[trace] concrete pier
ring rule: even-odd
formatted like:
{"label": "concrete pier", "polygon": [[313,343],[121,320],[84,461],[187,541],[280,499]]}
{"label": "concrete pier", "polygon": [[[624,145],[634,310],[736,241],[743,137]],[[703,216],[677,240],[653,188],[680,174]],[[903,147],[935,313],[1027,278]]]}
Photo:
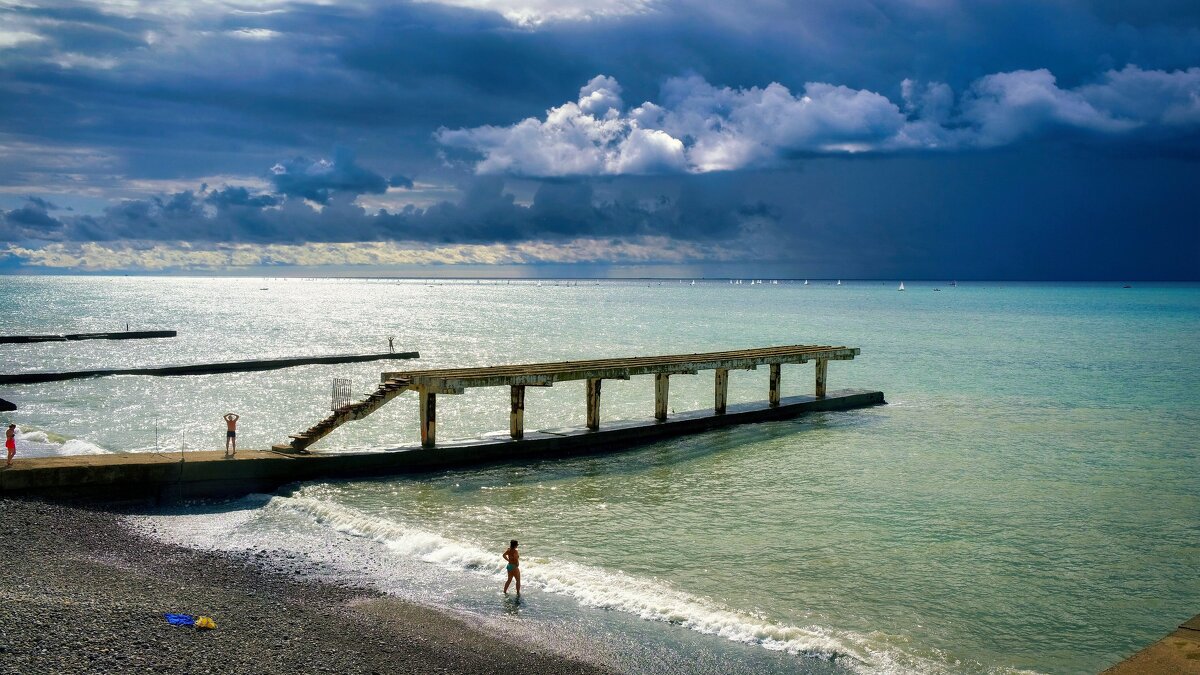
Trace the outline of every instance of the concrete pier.
{"label": "concrete pier", "polygon": [[503,433],[474,439],[444,442],[431,447],[420,444],[406,445],[384,452],[298,455],[266,451],[239,450],[235,459],[225,459],[220,451],[154,454],[140,453],[25,459],[18,457],[12,469],[0,470],[0,496],[28,495],[46,497],[121,499],[147,498],[169,500],[209,497],[229,497],[255,492],[270,492],[287,483],[304,480],[360,477],[423,472],[542,457],[565,457],[579,454],[612,452],[666,439],[734,425],[792,418],[808,413],[851,409],[884,404],[882,391],[846,390],[829,393],[826,397],[800,396],[783,398],[777,407],[764,402],[728,405],[723,415],[707,410],[678,413],[665,420],[612,421],[596,431],[583,427],[525,431],[519,439]]}
{"label": "concrete pier", "polygon": [[390,359],[419,359],[419,352],[407,352],[347,355],[334,355],[233,361],[202,364],[162,366],[155,367],[57,372],[36,372],[0,375],[0,384],[27,384],[116,375],[178,376],[239,372],[261,371],[286,368],[302,365],[351,363]]}
{"label": "concrete pier", "polygon": [[419,397],[421,439],[424,447],[436,446],[437,394],[457,395],[473,387],[509,386],[511,393],[510,434],[513,439],[523,438],[524,386],[550,387],[558,383],[585,380],[586,428],[597,431],[601,423],[602,380],[628,380],[635,376],[653,375],[655,390],[655,419],[661,423],[668,418],[669,377],[673,375],[694,375],[703,370],[715,370],[714,412],[719,415],[725,411],[729,370],[753,370],[762,365],[770,365],[769,403],[774,407],[780,403],[781,365],[814,362],[816,366],[815,398],[824,397],[828,361],[852,361],[861,351],[857,348],[810,345],[790,345],[715,352],[473,367],[382,373],[380,386],[364,400],[341,407],[306,430],[290,436],[290,442],[273,446],[273,450],[302,452],[344,423],[364,418],[405,391],[416,391]]}

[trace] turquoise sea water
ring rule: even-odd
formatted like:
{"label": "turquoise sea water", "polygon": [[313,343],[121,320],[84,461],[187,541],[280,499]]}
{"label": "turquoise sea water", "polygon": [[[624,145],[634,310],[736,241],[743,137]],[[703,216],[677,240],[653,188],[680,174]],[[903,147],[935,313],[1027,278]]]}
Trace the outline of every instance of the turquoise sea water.
{"label": "turquoise sea water", "polygon": [[[703,351],[777,344],[843,344],[863,349],[857,361],[830,364],[830,386],[882,389],[888,406],[730,429],[611,455],[371,481],[312,483],[224,505],[195,505],[133,520],[160,536],[197,546],[278,551],[318,575],[336,575],[458,611],[496,631],[513,632],[634,672],[1093,672],[1127,655],[1200,610],[1200,285],[925,284],[880,282],[746,284],[723,282],[461,282],[136,278],[0,278],[5,334],[175,327],[177,340],[0,345],[4,372],[196,362],[224,359],[380,350],[389,336],[423,357],[405,366],[434,367]],[[242,413],[242,447],[266,447],[322,416],[333,377],[352,377],[356,393],[367,393],[385,365],[370,363],[188,378],[121,377],[9,387],[0,396],[18,402],[23,454],[144,451],[159,450],[221,447],[224,411]],[[415,399],[402,397],[371,417],[342,428],[315,447],[320,451],[381,450],[417,439]],[[439,438],[467,437],[507,428],[508,393],[497,388],[439,400]],[[526,424],[529,429],[582,424],[583,384],[528,391]],[[653,403],[653,379],[605,383],[602,419],[649,417]],[[519,606],[499,596],[501,552],[512,536],[523,541],[526,598]],[[671,378],[671,405],[676,411],[711,406],[712,373]],[[766,371],[732,374],[731,401],[765,398]],[[812,366],[784,366],[784,395],[812,391]]]}

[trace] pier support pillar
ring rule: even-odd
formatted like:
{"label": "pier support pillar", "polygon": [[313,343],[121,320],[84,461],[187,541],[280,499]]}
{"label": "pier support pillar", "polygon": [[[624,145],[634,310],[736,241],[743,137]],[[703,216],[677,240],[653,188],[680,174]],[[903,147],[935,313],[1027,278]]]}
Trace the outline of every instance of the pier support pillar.
{"label": "pier support pillar", "polygon": [[511,393],[510,436],[514,439],[519,439],[523,438],[523,419],[525,403],[525,385],[513,385],[510,387]]}
{"label": "pier support pillar", "polygon": [[824,398],[826,394],[827,371],[828,359],[816,359],[815,396],[818,398]]}
{"label": "pier support pillar", "polygon": [[662,421],[667,420],[669,385],[669,375],[660,373],[655,375],[655,419]]}
{"label": "pier support pillar", "polygon": [[600,411],[601,379],[597,378],[586,378],[587,401],[586,424],[587,428],[591,430],[595,430],[599,429]]}
{"label": "pier support pillar", "polygon": [[780,406],[781,364],[770,364],[769,391],[769,406],[773,408]]}
{"label": "pier support pillar", "polygon": [[425,387],[421,387],[418,391],[419,397],[420,425],[422,446],[427,448],[435,446],[436,441],[436,395]]}
{"label": "pier support pillar", "polygon": [[728,375],[728,369],[722,368],[715,369],[715,392],[714,413],[717,415],[725,415],[727,407]]}

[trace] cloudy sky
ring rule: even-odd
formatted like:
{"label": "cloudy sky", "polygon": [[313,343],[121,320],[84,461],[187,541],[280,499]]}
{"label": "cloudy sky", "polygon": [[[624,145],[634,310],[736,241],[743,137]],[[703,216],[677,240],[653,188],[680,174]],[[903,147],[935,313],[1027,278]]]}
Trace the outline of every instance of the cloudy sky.
{"label": "cloudy sky", "polygon": [[738,0],[379,0],[91,0],[87,2],[0,0],[0,273],[107,272],[479,276],[678,276],[1015,279],[1199,279],[1200,275],[1200,4],[1192,0]]}

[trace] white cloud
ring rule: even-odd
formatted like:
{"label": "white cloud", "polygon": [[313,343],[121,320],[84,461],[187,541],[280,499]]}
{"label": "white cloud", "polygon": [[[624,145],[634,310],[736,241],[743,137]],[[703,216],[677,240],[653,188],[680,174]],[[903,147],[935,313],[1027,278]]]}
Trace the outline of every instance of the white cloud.
{"label": "white cloud", "polygon": [[1200,67],[1182,71],[1145,71],[1133,66],[1106,73],[1098,83],[1067,90],[1059,87],[1053,74],[1044,69],[991,74],[974,82],[958,100],[946,83],[901,82],[901,106],[878,92],[812,81],[796,94],[779,83],[740,89],[714,86],[698,76],[674,78],[663,84],[660,103],[647,102],[626,111],[617,80],[600,74],[581,88],[578,99],[548,110],[543,119],[529,118],[507,127],[486,126],[470,129],[440,129],[435,137],[446,146],[468,150],[481,156],[475,166],[476,173],[536,176],[599,175],[718,171],[770,165],[793,155],[996,147],[1065,128],[1101,136],[1119,136],[1149,127],[1174,128],[1200,125]]}
{"label": "white cloud", "polygon": [[[438,139],[447,146],[475,149],[481,147],[490,148],[477,170],[481,173],[511,173],[535,175],[564,175],[616,173],[616,167],[624,162],[622,151],[637,123],[620,116],[620,88],[612,78],[597,76],[581,89],[579,99],[549,110],[544,121],[530,117],[511,127],[486,126],[474,129],[452,130],[442,129],[437,132]],[[587,110],[601,113],[598,117]]]}
{"label": "white cloud", "polygon": [[977,128],[978,145],[990,146],[1007,144],[1050,126],[1061,126],[1103,133],[1116,133],[1128,131],[1140,125],[1136,120],[1118,118],[1111,112],[1096,107],[1076,91],[1059,89],[1053,74],[1043,68],[1035,71],[1016,71],[985,76],[974,83],[962,102],[963,117]]}
{"label": "white cloud", "polygon": [[25,31],[8,31],[0,30],[0,49],[11,48],[20,45],[24,43],[41,41],[45,39],[42,35]]}
{"label": "white cloud", "polygon": [[1173,72],[1143,70],[1135,66],[1128,66],[1121,70],[1107,72],[1100,83],[1079,88],[1080,95],[1094,106],[1108,110],[1127,119],[1135,119],[1170,126],[1200,125],[1200,66]]}
{"label": "white cloud", "polygon": [[578,103],[580,110],[585,114],[600,117],[609,117],[619,115],[624,106],[620,95],[622,90],[616,79],[608,76],[598,75],[581,88]]}
{"label": "white cloud", "polygon": [[498,12],[515,25],[533,27],[549,21],[583,21],[639,14],[650,11],[658,0],[422,0],[432,3]]}
{"label": "white cloud", "polygon": [[99,70],[109,70],[116,67],[119,63],[117,59],[109,57],[95,57],[83,54],[68,52],[64,52],[53,55],[49,60],[65,69],[85,68]]}
{"label": "white cloud", "polygon": [[241,28],[227,32],[228,34],[236,38],[249,40],[262,41],[273,39],[282,35],[280,32],[268,29],[260,28]]}

